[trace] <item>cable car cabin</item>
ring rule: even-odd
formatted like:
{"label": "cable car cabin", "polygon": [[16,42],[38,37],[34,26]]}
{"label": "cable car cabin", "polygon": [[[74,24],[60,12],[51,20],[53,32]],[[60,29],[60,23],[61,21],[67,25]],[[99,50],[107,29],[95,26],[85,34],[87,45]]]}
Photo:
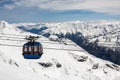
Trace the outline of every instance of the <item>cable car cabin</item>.
{"label": "cable car cabin", "polygon": [[42,56],[43,52],[43,50],[42,45],[38,42],[27,42],[27,43],[23,45],[23,55],[25,59],[38,59]]}

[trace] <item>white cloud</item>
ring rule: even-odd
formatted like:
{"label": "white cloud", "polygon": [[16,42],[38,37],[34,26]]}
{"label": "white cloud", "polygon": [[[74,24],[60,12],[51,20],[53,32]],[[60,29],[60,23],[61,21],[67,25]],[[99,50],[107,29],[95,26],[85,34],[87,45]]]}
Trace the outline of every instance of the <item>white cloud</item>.
{"label": "white cloud", "polygon": [[18,6],[31,7],[36,7],[44,9],[57,10],[88,10],[92,11],[105,13],[117,15],[120,15],[120,0],[19,0],[19,2],[18,2],[15,0],[15,1],[14,5]]}
{"label": "white cloud", "polygon": [[11,10],[16,7],[13,5],[4,5],[5,8]]}

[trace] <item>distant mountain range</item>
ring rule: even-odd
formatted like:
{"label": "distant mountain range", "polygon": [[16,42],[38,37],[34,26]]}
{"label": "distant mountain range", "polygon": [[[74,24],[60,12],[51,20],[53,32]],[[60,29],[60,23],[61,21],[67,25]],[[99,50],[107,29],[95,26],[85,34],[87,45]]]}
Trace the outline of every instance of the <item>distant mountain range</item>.
{"label": "distant mountain range", "polygon": [[67,38],[70,39],[86,50],[90,53],[100,58],[104,59],[109,60],[117,64],[120,64],[120,60],[119,62],[120,56],[120,25],[120,21],[93,21],[89,22],[75,21],[70,21],[72,22],[53,23],[43,23],[45,24],[37,23],[26,23],[16,24],[16,26],[20,29],[37,34],[39,34],[48,37],[52,34],[57,35],[59,37]]}

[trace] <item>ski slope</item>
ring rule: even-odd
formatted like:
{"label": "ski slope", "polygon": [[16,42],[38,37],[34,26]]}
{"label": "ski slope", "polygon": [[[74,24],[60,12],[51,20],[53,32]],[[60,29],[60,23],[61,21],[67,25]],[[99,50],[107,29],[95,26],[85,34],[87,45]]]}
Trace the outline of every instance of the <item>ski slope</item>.
{"label": "ski slope", "polygon": [[[40,59],[34,60],[29,59],[24,59],[22,55],[22,46],[26,41],[23,39],[28,35],[36,35],[34,34],[20,30],[14,26],[7,23],[8,22],[2,21],[1,20],[0,25],[1,30],[0,33],[0,76],[0,80],[109,80],[120,80],[120,66],[112,63],[108,61],[102,60],[93,56],[88,53],[83,49],[70,40],[67,39],[65,42],[58,42],[50,41],[49,39],[42,36],[37,40],[42,43],[43,47],[43,51],[44,53]],[[12,45],[17,45],[15,46],[7,46],[3,44]],[[56,48],[54,49],[48,49],[50,48]],[[69,51],[71,50],[77,50],[75,51]]]}

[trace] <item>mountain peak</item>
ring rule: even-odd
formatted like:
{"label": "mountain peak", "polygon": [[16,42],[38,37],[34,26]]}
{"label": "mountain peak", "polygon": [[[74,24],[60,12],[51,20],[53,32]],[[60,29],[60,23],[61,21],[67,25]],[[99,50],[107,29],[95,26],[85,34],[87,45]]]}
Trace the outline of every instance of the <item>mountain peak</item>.
{"label": "mountain peak", "polygon": [[0,27],[7,28],[5,27],[9,27],[9,23],[5,21],[0,21]]}

